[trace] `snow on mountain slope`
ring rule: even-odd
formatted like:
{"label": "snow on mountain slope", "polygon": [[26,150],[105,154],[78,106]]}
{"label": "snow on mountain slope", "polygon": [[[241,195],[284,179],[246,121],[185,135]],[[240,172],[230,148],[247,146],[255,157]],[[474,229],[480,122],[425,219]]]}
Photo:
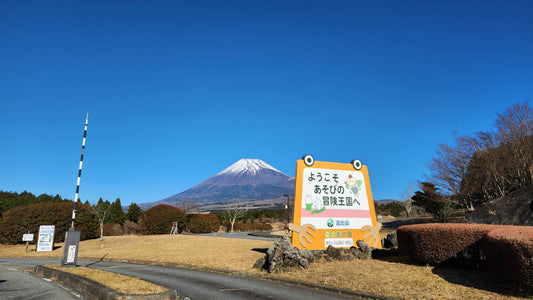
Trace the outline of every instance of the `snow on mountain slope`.
{"label": "snow on mountain slope", "polygon": [[246,173],[250,173],[255,174],[261,171],[266,170],[272,170],[281,173],[281,172],[270,165],[259,159],[241,159],[229,167],[225,169],[216,175],[241,173],[245,172]]}

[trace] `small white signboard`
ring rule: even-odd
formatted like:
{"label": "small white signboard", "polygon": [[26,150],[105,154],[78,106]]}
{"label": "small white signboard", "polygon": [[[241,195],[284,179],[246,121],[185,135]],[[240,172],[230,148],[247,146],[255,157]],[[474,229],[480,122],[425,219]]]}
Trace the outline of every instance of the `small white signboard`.
{"label": "small white signboard", "polygon": [[67,263],[73,263],[75,262],[76,246],[77,245],[70,245],[68,248]]}
{"label": "small white signboard", "polygon": [[25,242],[29,242],[33,241],[34,238],[34,234],[23,234],[23,241]]}
{"label": "small white signboard", "polygon": [[53,249],[55,226],[53,225],[41,225],[39,229],[39,234],[37,242],[37,250],[35,251],[52,251]]}

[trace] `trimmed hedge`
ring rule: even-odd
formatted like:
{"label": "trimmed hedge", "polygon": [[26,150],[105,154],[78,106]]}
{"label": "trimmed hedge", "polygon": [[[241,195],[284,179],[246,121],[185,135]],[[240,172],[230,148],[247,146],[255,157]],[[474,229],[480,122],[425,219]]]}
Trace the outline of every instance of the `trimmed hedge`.
{"label": "trimmed hedge", "polygon": [[400,254],[411,256],[416,262],[434,264],[449,263],[465,265],[485,266],[490,270],[533,288],[533,227],[527,226],[495,225],[479,224],[418,224],[398,227],[397,233],[399,250]]}
{"label": "trimmed hedge", "polygon": [[408,225],[399,227],[397,231],[398,246],[401,255],[409,255],[417,262],[422,263],[439,264],[445,262],[452,262],[457,261],[461,263],[467,261],[478,263],[484,260],[483,245],[484,240],[488,232],[497,228],[497,225],[476,224],[434,223],[432,224],[424,224]]}
{"label": "trimmed hedge", "polygon": [[505,275],[509,278],[531,287],[533,287],[533,227],[517,226],[503,226],[490,232],[487,236],[485,249],[488,269],[495,272]]}

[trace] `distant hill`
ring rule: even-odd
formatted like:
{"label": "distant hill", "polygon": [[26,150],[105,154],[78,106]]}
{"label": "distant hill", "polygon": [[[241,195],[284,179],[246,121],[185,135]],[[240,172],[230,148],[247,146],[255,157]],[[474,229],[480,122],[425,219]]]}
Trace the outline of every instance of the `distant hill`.
{"label": "distant hill", "polygon": [[384,199],[380,200],[374,200],[375,205],[384,205],[394,202],[400,202],[399,200],[391,199]]}
{"label": "distant hill", "polygon": [[250,207],[259,206],[271,206],[285,202],[283,195],[289,195],[291,199],[294,197],[294,178],[281,172],[265,162],[259,159],[242,159],[210,178],[187,190],[155,202],[139,204],[142,209],[145,210],[156,205],[163,204],[178,206],[185,201],[194,201],[199,205],[200,210],[209,209],[220,207],[225,203],[240,201],[246,201]]}

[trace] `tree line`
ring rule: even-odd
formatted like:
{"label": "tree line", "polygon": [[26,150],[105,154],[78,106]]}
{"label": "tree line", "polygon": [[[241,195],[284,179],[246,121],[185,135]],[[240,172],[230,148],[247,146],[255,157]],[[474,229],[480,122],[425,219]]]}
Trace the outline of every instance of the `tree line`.
{"label": "tree line", "polygon": [[[202,214],[194,213],[194,210],[187,212],[177,207],[168,205],[158,205],[143,211],[135,202],[130,205],[127,212],[123,212],[120,197],[113,202],[100,198],[96,204],[92,205],[87,201],[78,205],[75,229],[82,232],[81,240],[113,235],[134,234],[169,234],[172,222],[176,222],[178,232],[201,233],[217,232],[221,225],[228,231],[232,230],[235,224],[235,230],[242,231],[261,231],[272,230],[271,223],[279,219],[284,219],[284,210],[269,210],[247,211],[235,218],[231,224],[224,214]],[[28,232],[37,233],[40,225],[56,225],[54,242],[63,242],[66,231],[70,228],[72,211],[74,203],[57,195],[54,197],[44,194],[37,197],[28,192],[16,193],[1,191],[0,196],[0,202],[3,208],[0,220],[0,243],[12,244],[21,242],[22,235]]]}

